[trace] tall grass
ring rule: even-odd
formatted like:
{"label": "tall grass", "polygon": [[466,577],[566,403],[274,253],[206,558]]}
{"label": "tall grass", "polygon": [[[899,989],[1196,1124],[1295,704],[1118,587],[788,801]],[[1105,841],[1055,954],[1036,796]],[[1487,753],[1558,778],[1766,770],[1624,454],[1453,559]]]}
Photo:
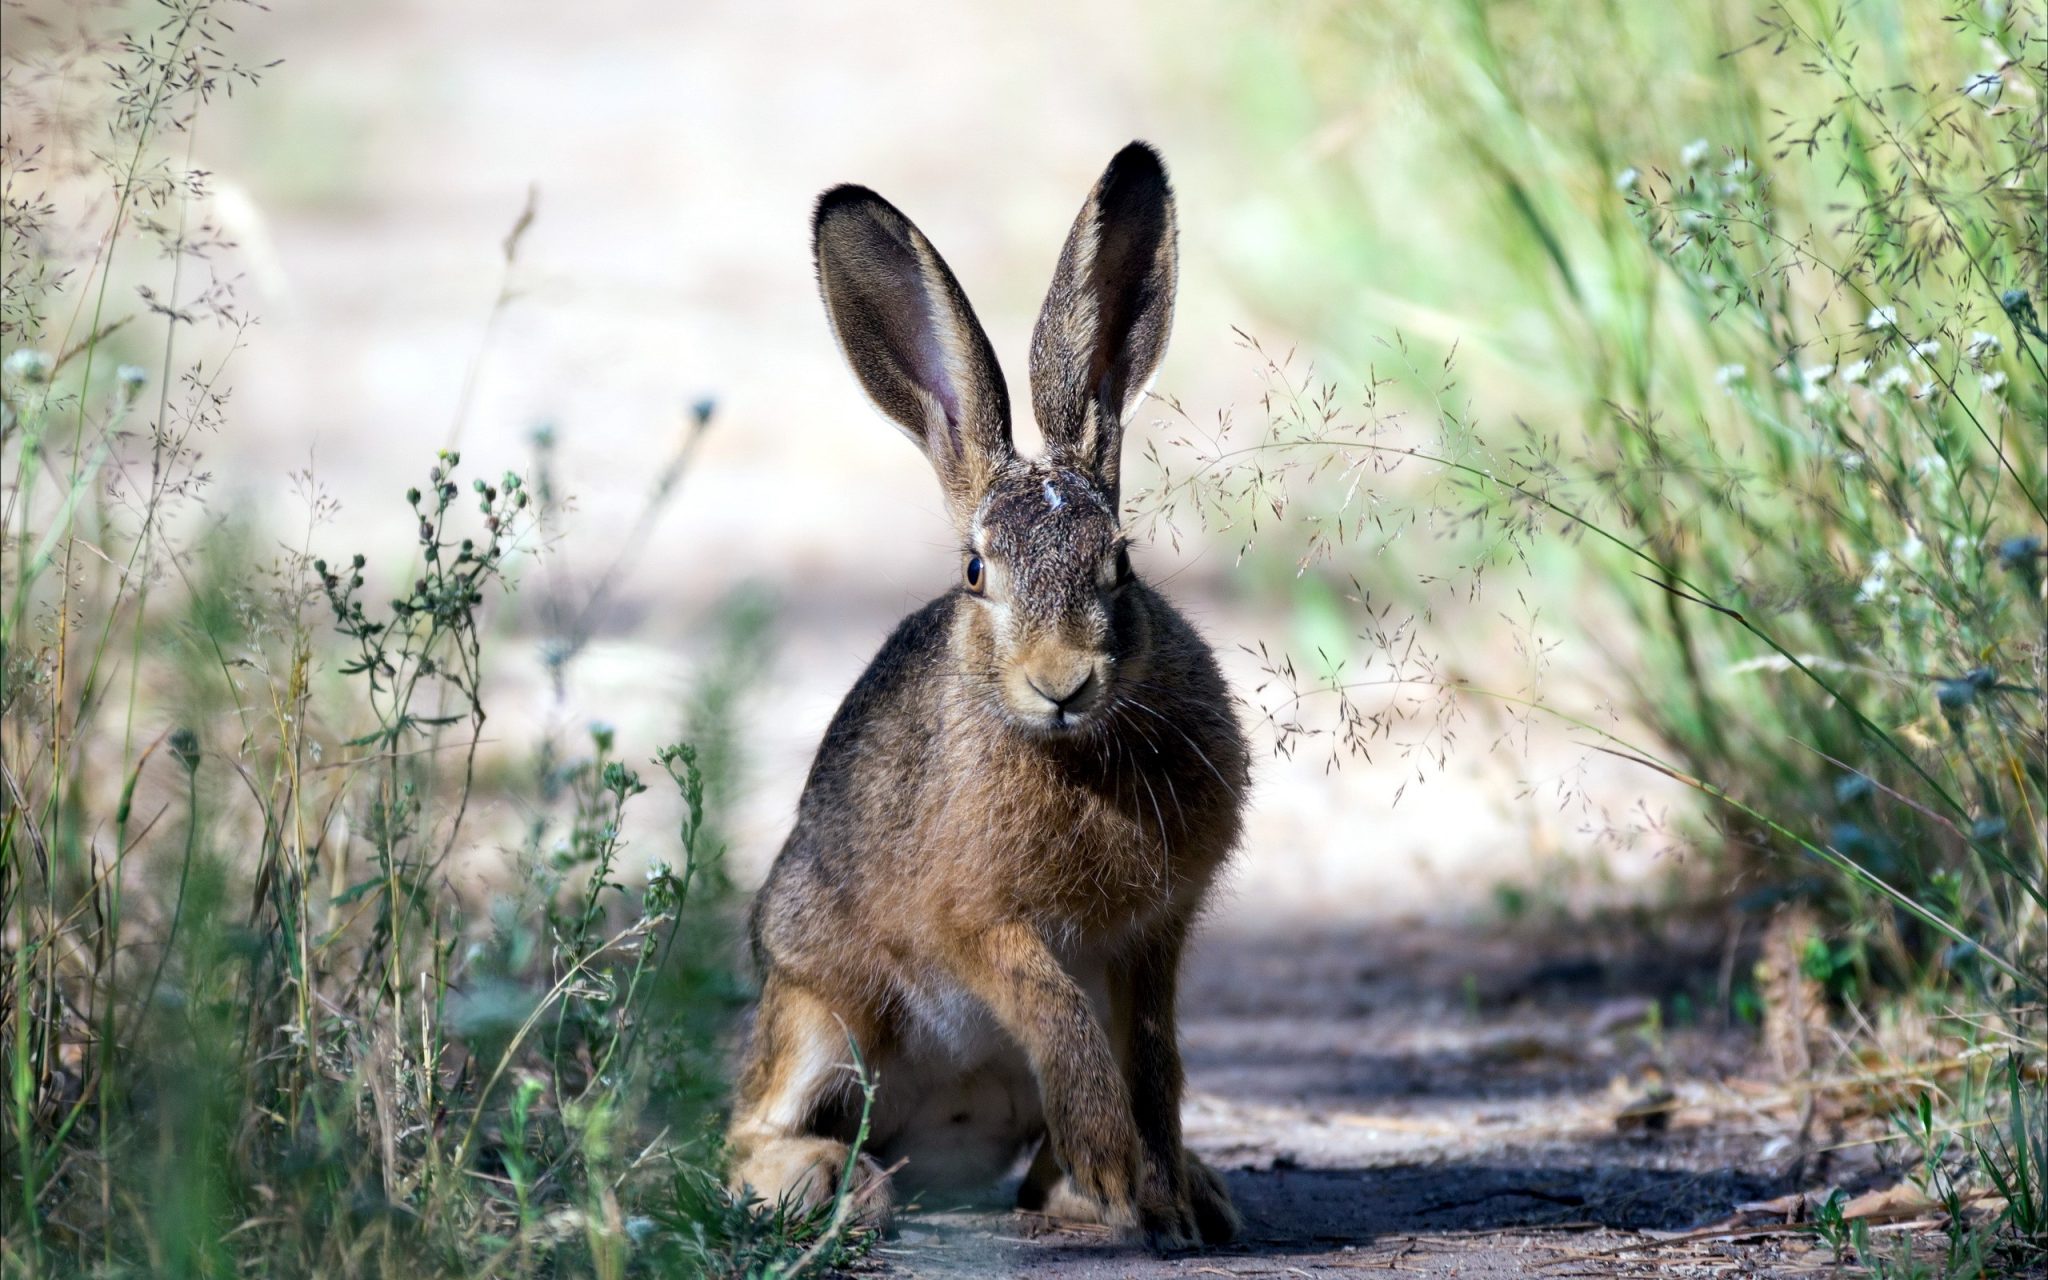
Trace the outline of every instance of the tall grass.
{"label": "tall grass", "polygon": [[[549,728],[532,743],[495,747],[513,766],[479,769],[509,590],[532,573],[562,491],[545,446],[529,470],[479,474],[454,450],[421,460],[414,487],[392,475],[389,506],[351,519],[392,522],[411,553],[373,559],[349,546],[315,475],[291,477],[304,526],[274,553],[273,500],[217,514],[195,439],[231,433],[232,361],[262,357],[234,294],[232,248],[208,217],[208,175],[193,166],[191,143],[215,94],[256,90],[262,71],[235,65],[222,40],[255,7],[218,0],[97,11],[77,30],[8,10],[0,320],[0,976],[0,1260],[7,1274],[388,1276],[774,1273],[826,1266],[862,1246],[828,1217],[754,1216],[720,1187],[710,1121],[721,1094],[721,1040],[740,998],[716,814],[741,766],[736,706],[757,672],[764,607],[743,601],[676,720],[685,740],[633,761],[606,727],[573,728],[565,678],[633,544],[594,587],[545,574],[537,638],[556,683]],[[623,819],[653,782],[676,791],[682,817],[672,845],[628,862]],[[712,414],[703,404],[647,500],[649,517],[673,497]],[[452,887],[458,864],[505,887],[481,897]]]}
{"label": "tall grass", "polygon": [[[1292,529],[1300,574],[1356,602],[1334,649],[1310,661],[1274,657],[1263,697],[1283,743],[1436,757],[1487,707],[1561,722],[1583,741],[1694,788],[1714,829],[1694,837],[1750,922],[1790,899],[1816,906],[1822,926],[1803,954],[1852,1025],[1885,1024],[1891,1049],[1970,1068],[1934,1087],[2012,1120],[2041,1087],[2048,966],[2048,523],[2048,337],[2041,318],[2048,207],[2048,25],[2038,4],[1535,5],[1366,1],[1293,5],[1243,48],[1237,118],[1249,155],[1281,157],[1251,204],[1263,229],[1242,260],[1252,294],[1315,330],[1321,370],[1259,353],[1271,390],[1253,422],[1183,420],[1182,451],[1143,502],[1155,518],[1227,524],[1248,540]],[[1517,573],[1519,640],[1523,676],[1481,676],[1441,658],[1433,611]],[[1580,676],[1556,669],[1557,640],[1606,659]],[[1978,1178],[2013,1174],[2009,1154],[1958,1153]],[[1995,1062],[2020,1092],[1984,1089]]]}

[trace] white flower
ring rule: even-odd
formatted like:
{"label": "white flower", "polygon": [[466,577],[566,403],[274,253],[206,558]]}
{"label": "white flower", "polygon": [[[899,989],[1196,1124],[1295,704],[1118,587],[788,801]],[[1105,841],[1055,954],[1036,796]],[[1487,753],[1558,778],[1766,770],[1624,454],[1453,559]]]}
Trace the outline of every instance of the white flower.
{"label": "white flower", "polygon": [[1640,173],[1634,166],[1626,167],[1616,175],[1615,185],[1618,190],[1629,191],[1634,190],[1640,179]]}
{"label": "white flower", "polygon": [[2002,93],[2003,77],[2000,70],[1983,70],[1970,77],[1962,87],[1961,92],[1973,99],[1984,102],[1996,102]]}
{"label": "white flower", "polygon": [[1699,138],[1688,144],[1682,149],[1680,157],[1682,164],[1688,168],[1697,166],[1704,162],[1710,151],[1710,143],[1704,138]]}
{"label": "white flower", "polygon": [[1721,170],[1723,176],[1733,178],[1741,178],[1750,172],[1753,166],[1747,156],[1738,156]]}
{"label": "white flower", "polygon": [[1895,364],[1879,374],[1872,384],[1873,390],[1881,394],[1896,390],[1911,383],[1912,375],[1904,366]]}
{"label": "white flower", "polygon": [[118,381],[131,395],[139,390],[146,384],[148,375],[146,370],[140,366],[132,364],[123,364],[118,367],[116,375]]}
{"label": "white flower", "polygon": [[16,350],[7,357],[3,365],[5,375],[30,384],[39,384],[48,379],[53,367],[53,361],[47,354],[33,348],[23,347]]}
{"label": "white flower", "polygon": [[1714,374],[1715,383],[1724,388],[1729,388],[1735,383],[1747,380],[1748,371],[1745,365],[1738,363],[1720,365]]}
{"label": "white flower", "polygon": [[1810,405],[1821,399],[1825,393],[1823,382],[1834,370],[1835,366],[1831,362],[1799,369],[1801,383],[1800,390],[1802,400]]}
{"label": "white flower", "polygon": [[1972,549],[1973,543],[1968,535],[1959,533],[1951,538],[1949,546],[1951,559],[1961,559]]}
{"label": "white flower", "polygon": [[2002,343],[1996,334],[1974,329],[1970,334],[1967,344],[1967,352],[1972,361],[1979,361],[1996,355],[2002,350]]}
{"label": "white flower", "polygon": [[1939,353],[1941,346],[1939,340],[1931,339],[1912,344],[1911,355],[1917,359],[1924,359]]}
{"label": "white flower", "polygon": [[1844,383],[1853,384],[1859,384],[1865,381],[1871,368],[1872,361],[1865,359],[1855,362],[1843,368],[1840,373],[1840,378]]}
{"label": "white flower", "polygon": [[1943,388],[1939,381],[1929,380],[1918,385],[1913,391],[1913,399],[1931,402],[1939,396]]}
{"label": "white flower", "polygon": [[1873,331],[1893,330],[1897,328],[1897,316],[1895,307],[1880,307],[1872,309],[1866,320],[1866,327]]}
{"label": "white flower", "polygon": [[649,861],[645,869],[645,879],[651,884],[670,876],[670,867],[664,860],[654,859]]}
{"label": "white flower", "polygon": [[1871,570],[1874,575],[1881,575],[1889,571],[1894,557],[1889,549],[1879,548],[1873,555],[1871,561]]}
{"label": "white flower", "polygon": [[1981,385],[1983,390],[1988,393],[1994,393],[2002,389],[2008,383],[2007,375],[2001,371],[1992,371],[1984,374],[1981,379]]}
{"label": "white flower", "polygon": [[1899,549],[1899,557],[1908,561],[1917,561],[1925,551],[1925,545],[1921,538],[1915,533],[1911,533]]}
{"label": "white flower", "polygon": [[1886,585],[1883,578],[1875,574],[1863,580],[1860,585],[1857,597],[1858,603],[1871,603],[1878,599],[1883,593]]}
{"label": "white flower", "polygon": [[[1837,456],[1844,471],[1853,472],[1860,471],[1865,462],[1865,457],[1860,453],[1853,451],[1843,451]],[[1889,564],[1889,553],[1881,550],[1878,554],[1884,564]],[[1884,567],[1874,561],[1874,567]]]}
{"label": "white flower", "polygon": [[1947,470],[1948,465],[1944,459],[1938,455],[1929,455],[1921,458],[1915,463],[1915,470],[1919,475],[1926,476],[1933,473]]}

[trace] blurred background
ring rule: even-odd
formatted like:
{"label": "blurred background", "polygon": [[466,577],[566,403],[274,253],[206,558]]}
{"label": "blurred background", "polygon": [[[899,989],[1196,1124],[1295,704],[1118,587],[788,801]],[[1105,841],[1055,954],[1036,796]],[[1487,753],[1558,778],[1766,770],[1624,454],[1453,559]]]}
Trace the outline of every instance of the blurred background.
{"label": "blurred background", "polygon": [[[434,448],[456,445],[487,472],[528,467],[537,428],[553,433],[555,483],[571,503],[530,584],[594,581],[632,543],[560,704],[544,679],[542,643],[502,647],[493,675],[491,738],[517,745],[549,714],[614,722],[630,759],[675,733],[688,679],[738,591],[772,609],[768,662],[742,713],[750,767],[730,817],[735,863],[758,878],[785,833],[810,755],[833,708],[896,620],[949,583],[953,540],[926,465],[868,405],[837,355],[816,297],[807,241],[810,203],[836,181],[872,185],[918,220],[956,268],[1020,393],[1027,339],[1068,223],[1110,153],[1134,136],[1161,147],[1180,193],[1184,265],[1174,340],[1155,390],[1204,420],[1260,394],[1260,363],[1233,327],[1273,350],[1408,323],[1391,265],[1414,251],[1451,255],[1437,210],[1420,217],[1389,201],[1349,234],[1387,249],[1340,290],[1283,218],[1307,177],[1329,167],[1341,137],[1267,138],[1313,107],[1288,26],[1248,39],[1246,11],[1234,6],[1034,6],[394,4],[378,2],[251,13],[225,47],[249,64],[280,60],[261,86],[222,101],[189,140],[233,249],[216,261],[254,317],[232,371],[238,429],[203,445],[216,487],[288,527],[300,517],[281,478],[305,467],[342,506],[318,545],[404,555],[412,540],[394,505]],[[1513,801],[1513,782],[1579,761],[1490,760],[1476,748],[1418,770],[1407,760],[1329,772],[1325,754],[1266,761],[1233,910],[1259,917],[1461,909],[1574,841],[1580,818]],[[1177,549],[1159,539],[1140,562],[1206,629],[1246,693],[1261,677],[1240,647],[1292,648],[1301,637],[1285,550],[1240,573],[1230,538],[1197,536]],[[1362,117],[1330,126],[1372,131],[1372,152],[1423,106],[1391,70]],[[717,415],[678,493],[648,512],[652,477],[677,453],[701,398]],[[1504,651],[1483,614],[1430,639],[1480,660]],[[1148,405],[1133,419],[1130,464],[1167,435],[1165,410]],[[648,804],[635,843],[646,846],[672,815]],[[502,246],[531,199],[533,216],[509,265]],[[1387,561],[1383,593],[1425,569]],[[1604,802],[1658,791],[1638,775]]]}

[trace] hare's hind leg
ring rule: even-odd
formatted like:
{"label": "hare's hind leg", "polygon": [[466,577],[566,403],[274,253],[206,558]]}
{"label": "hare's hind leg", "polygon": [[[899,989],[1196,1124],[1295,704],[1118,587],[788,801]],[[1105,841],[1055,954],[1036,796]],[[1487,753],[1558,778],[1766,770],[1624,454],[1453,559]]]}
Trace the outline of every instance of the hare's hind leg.
{"label": "hare's hind leg", "polygon": [[772,973],[765,983],[728,1139],[733,1165],[730,1181],[735,1190],[746,1189],[770,1205],[786,1202],[794,1211],[809,1212],[831,1202],[843,1189],[852,1198],[855,1220],[878,1228],[887,1226],[892,1206],[887,1173],[864,1152],[848,1172],[849,1147],[843,1136],[827,1130],[827,1118],[844,1112],[850,1098],[853,1116],[859,1115],[858,1084],[852,1070],[849,1037],[865,1051],[875,1038],[846,1023],[814,995]]}

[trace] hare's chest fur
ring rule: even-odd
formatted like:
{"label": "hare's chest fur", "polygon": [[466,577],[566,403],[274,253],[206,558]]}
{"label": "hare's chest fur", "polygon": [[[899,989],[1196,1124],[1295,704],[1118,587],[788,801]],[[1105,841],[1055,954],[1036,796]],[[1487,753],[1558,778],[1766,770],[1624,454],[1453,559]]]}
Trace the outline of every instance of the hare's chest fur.
{"label": "hare's chest fur", "polygon": [[1094,747],[1105,757],[1076,764],[1021,746],[1008,751],[987,751],[969,767],[929,780],[930,819],[917,834],[923,857],[955,907],[997,918],[1030,919],[1053,936],[1070,935],[1106,952],[1161,916],[1186,912],[1201,898],[1230,851],[1237,832],[1235,796],[1202,772],[1131,760],[1150,744],[1110,739]]}

